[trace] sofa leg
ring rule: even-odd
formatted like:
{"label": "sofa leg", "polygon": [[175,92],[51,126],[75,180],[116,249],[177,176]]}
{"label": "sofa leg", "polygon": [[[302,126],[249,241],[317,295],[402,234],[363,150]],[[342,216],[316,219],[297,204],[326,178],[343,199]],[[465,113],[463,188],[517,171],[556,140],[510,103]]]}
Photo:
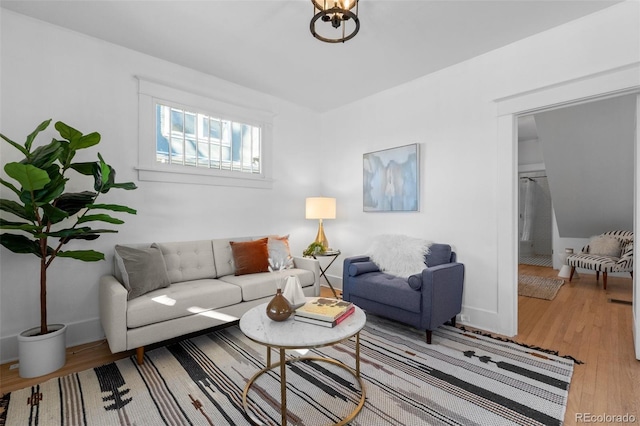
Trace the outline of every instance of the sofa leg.
{"label": "sofa leg", "polygon": [[451,326],[456,327],[456,316],[454,315],[451,319],[450,321],[451,325]]}
{"label": "sofa leg", "polygon": [[432,331],[430,330],[426,330],[426,342],[427,344],[431,344],[432,338]]}
{"label": "sofa leg", "polygon": [[607,272],[603,272],[603,289],[606,290],[607,288]]}
{"label": "sofa leg", "polygon": [[138,365],[142,365],[144,361],[144,347],[142,346],[137,348],[136,349],[136,357],[137,363]]}

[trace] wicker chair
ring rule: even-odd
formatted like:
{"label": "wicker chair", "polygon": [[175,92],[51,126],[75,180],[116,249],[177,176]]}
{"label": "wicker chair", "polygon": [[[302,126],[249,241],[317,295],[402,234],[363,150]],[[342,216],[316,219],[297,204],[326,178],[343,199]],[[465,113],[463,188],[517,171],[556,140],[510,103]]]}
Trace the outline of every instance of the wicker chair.
{"label": "wicker chair", "polygon": [[607,274],[611,272],[629,272],[633,278],[633,254],[634,236],[632,231],[609,231],[591,239],[590,243],[582,248],[581,253],[570,255],[567,259],[567,263],[571,268],[569,281],[571,281],[576,268],[582,268],[596,271],[596,280],[599,281],[599,273],[603,272],[603,287],[606,291],[607,285]]}

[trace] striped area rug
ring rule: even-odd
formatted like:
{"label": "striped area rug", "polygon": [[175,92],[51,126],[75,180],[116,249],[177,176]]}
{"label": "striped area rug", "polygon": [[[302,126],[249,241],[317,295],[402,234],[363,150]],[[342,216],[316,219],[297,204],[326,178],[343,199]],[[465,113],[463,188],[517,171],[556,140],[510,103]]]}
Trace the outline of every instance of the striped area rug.
{"label": "striped area rug", "polygon": [[[361,373],[365,383],[366,401],[363,409],[350,424],[366,426],[401,425],[561,425],[564,417],[569,385],[573,370],[573,361],[510,343],[444,326],[434,332],[432,346],[424,343],[424,333],[392,322],[369,316],[366,328],[361,333]],[[228,328],[147,352],[144,365],[138,367],[133,357],[57,379],[5,395],[1,400],[6,410],[0,417],[0,424],[15,425],[245,425],[252,424],[243,409],[241,397],[245,384],[265,363],[266,349],[246,339],[236,325]],[[287,372],[288,425],[323,425],[336,423],[353,410],[362,395],[359,386],[348,373],[328,363],[301,361],[289,364]],[[280,394],[278,374],[269,372],[258,379],[249,393],[249,406],[253,417],[265,424],[276,425],[280,422],[279,406]],[[328,356],[354,367],[355,339],[337,345],[311,350],[310,356]]]}

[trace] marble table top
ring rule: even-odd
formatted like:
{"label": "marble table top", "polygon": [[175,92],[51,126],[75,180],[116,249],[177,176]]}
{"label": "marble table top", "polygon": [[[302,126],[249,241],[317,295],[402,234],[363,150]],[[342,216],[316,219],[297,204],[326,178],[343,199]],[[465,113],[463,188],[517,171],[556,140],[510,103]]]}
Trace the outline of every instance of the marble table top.
{"label": "marble table top", "polygon": [[266,312],[267,302],[249,310],[241,317],[239,325],[242,332],[250,339],[267,346],[289,349],[322,347],[339,342],[357,334],[366,324],[366,314],[356,305],[354,313],[339,324],[332,328],[296,321],[293,315],[285,321],[274,321],[267,317]]}

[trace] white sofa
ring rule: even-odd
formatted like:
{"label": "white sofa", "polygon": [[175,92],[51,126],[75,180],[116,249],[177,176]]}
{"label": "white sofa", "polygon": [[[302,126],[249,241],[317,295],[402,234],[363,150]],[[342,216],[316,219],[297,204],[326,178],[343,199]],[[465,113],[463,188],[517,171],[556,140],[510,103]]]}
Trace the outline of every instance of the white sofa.
{"label": "white sofa", "polygon": [[[294,268],[272,273],[264,272],[236,276],[230,241],[250,241],[256,238],[244,237],[154,244],[162,253],[170,285],[128,300],[128,290],[124,287],[122,264],[114,260],[114,273],[100,278],[100,310],[101,322],[112,354],[136,348],[138,364],[143,364],[144,346],[238,320],[248,310],[257,305],[270,301],[277,291],[276,274],[286,277],[293,275],[297,276],[306,296],[320,296],[318,260],[293,256]],[[135,248],[150,248],[151,244],[129,245]]]}

